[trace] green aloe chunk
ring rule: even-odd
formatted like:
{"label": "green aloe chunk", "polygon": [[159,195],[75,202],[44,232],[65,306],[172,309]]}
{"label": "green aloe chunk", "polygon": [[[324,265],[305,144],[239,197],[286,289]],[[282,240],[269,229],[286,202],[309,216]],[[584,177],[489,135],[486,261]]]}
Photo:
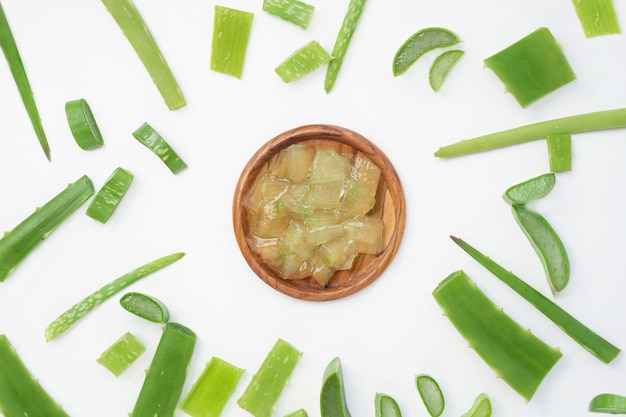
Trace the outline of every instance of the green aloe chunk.
{"label": "green aloe chunk", "polygon": [[165,323],[169,321],[169,311],[165,304],[158,299],[149,295],[137,292],[129,292],[120,297],[120,305],[127,311],[143,319],[156,323]]}
{"label": "green aloe chunk", "polygon": [[21,359],[8,339],[6,335],[0,335],[0,379],[0,413],[5,417],[69,417],[59,404],[46,392],[39,382],[30,372]]}
{"label": "green aloe chunk", "polygon": [[90,217],[102,223],[106,223],[117,208],[130,186],[135,176],[128,170],[118,167],[114,171],[94,197],[86,210],[86,214]]}
{"label": "green aloe chunk", "polygon": [[139,339],[130,332],[126,332],[102,353],[100,357],[96,361],[117,376],[121,375],[139,356],[145,352],[145,348]]}
{"label": "green aloe chunk", "polygon": [[422,56],[429,51],[434,49],[448,47],[457,44],[459,40],[458,36],[448,29],[437,27],[428,27],[417,31],[408,38],[400,47],[397,51],[393,59],[392,68],[394,76],[399,76],[405,72]]}
{"label": "green aloe chunk", "polygon": [[189,366],[195,347],[197,336],[192,330],[182,324],[170,322],[165,325],[160,339],[132,412],[130,413],[130,417],[174,417],[187,376]]}
{"label": "green aloe chunk", "polygon": [[334,58],[329,62],[324,82],[324,87],[327,94],[331,91],[335,83],[350,43],[359,21],[367,0],[350,0],[348,7],[334,45],[331,55]]}
{"label": "green aloe chunk", "polygon": [[395,399],[388,395],[380,393],[376,393],[375,398],[375,417],[402,417],[402,414],[398,404]]}
{"label": "green aloe chunk", "polygon": [[320,395],[320,409],[321,417],[351,417],[347,404],[341,363],[339,358],[335,356],[329,363],[324,371],[322,387]]}
{"label": "green aloe chunk", "polygon": [[551,172],[552,173],[543,174],[514,185],[508,188],[503,195],[503,199],[510,204],[525,204],[535,200],[537,200],[547,195],[554,187],[556,180],[555,174]]}
{"label": "green aloe chunk", "polygon": [[445,408],[445,402],[442,390],[434,378],[429,375],[424,374],[416,375],[416,386],[421,399],[431,417],[437,417],[441,415]]}
{"label": "green aloe chunk", "polygon": [[621,32],[615,9],[613,0],[572,0],[575,9],[586,38],[615,34],[619,34]]}
{"label": "green aloe chunk", "polygon": [[233,76],[239,79],[242,77],[248,43],[250,35],[254,14],[249,12],[217,5],[214,8],[214,25],[212,37],[212,47],[210,61],[210,69],[222,73]]}
{"label": "green aloe chunk", "polygon": [[508,47],[485,59],[484,64],[495,73],[503,83],[507,91],[511,93],[520,105],[524,108],[574,80],[576,76],[563,52],[561,47],[548,28],[543,27],[536,30]]}
{"label": "green aloe chunk", "polygon": [[188,166],[186,164],[170,145],[152,126],[147,123],[144,123],[133,132],[133,136],[142,144],[145,146],[161,159],[161,160],[170,170],[173,174],[177,174]]}
{"label": "green aloe chunk", "polygon": [[572,151],[571,134],[548,134],[546,137],[549,159],[549,164],[551,172],[562,172],[571,171],[572,167]]}
{"label": "green aloe chunk", "polygon": [[450,70],[454,67],[464,54],[463,50],[452,50],[446,51],[436,57],[431,66],[429,72],[429,84],[434,91],[438,91],[442,86]]}
{"label": "green aloe chunk", "polygon": [[288,57],[275,68],[275,72],[279,75],[284,82],[288,83],[300,78],[329,62],[332,58],[324,48],[316,41],[312,41],[299,48]]}
{"label": "green aloe chunk", "polygon": [[589,411],[597,413],[618,414],[626,414],[626,396],[619,395],[610,393],[604,393],[594,396],[590,402],[588,409]]}
{"label": "green aloe chunk", "polygon": [[295,367],[303,354],[295,348],[295,347],[281,339],[278,339],[265,358],[243,393],[237,401],[237,405],[256,417],[269,417],[273,411],[275,406]]}
{"label": "green aloe chunk", "polygon": [[46,341],[51,341],[63,333],[79,320],[96,307],[111,297],[137,281],[177,261],[186,254],[182,252],[177,252],[157,259],[147,263],[129,272],[110,282],[92,293],[71,307],[50,323],[45,330]]}
{"label": "green aloe chunk", "polygon": [[305,409],[298,409],[285,415],[285,417],[308,417],[308,414]]}
{"label": "green aloe chunk", "polygon": [[94,194],[93,184],[89,177],[82,176],[26,218],[0,239],[0,282],[4,281],[31,252],[43,241],[66,219]]}
{"label": "green aloe chunk", "polygon": [[181,404],[181,409],[186,413],[193,417],[219,417],[221,414],[228,400],[232,395],[235,390],[244,370],[233,365],[217,357],[212,357],[206,365],[201,375],[193,385],[191,389]]}
{"label": "green aloe chunk", "polygon": [[492,413],[492,409],[491,402],[489,398],[485,393],[482,393],[477,396],[471,408],[465,413],[460,417],[490,417]]}
{"label": "green aloe chunk", "polygon": [[312,5],[299,0],[264,0],[263,3],[262,10],[305,29],[308,27],[313,16],[315,7]]}
{"label": "green aloe chunk", "polygon": [[92,150],[103,146],[103,139],[100,131],[89,105],[86,100],[82,98],[66,102],[65,107],[66,117],[72,134],[79,147],[84,150]]}
{"label": "green aloe chunk", "polygon": [[451,236],[452,240],[462,249],[499,279],[529,302],[579,344],[603,362],[608,363],[615,359],[621,350],[610,343],[576,319],[552,301],[526,283],[515,275],[492,260],[461,239]]}
{"label": "green aloe chunk", "polygon": [[15,40],[2,5],[0,3],[0,45],[15,82],[22,101],[38,140],[48,160],[51,159],[50,149],[35,100],[33,92],[27,75]]}
{"label": "green aloe chunk", "polygon": [[185,106],[186,101],[172,72],[141,15],[135,6],[132,0],[102,0],[103,4],[116,22],[140,59],[156,86],[169,110],[174,110]]}
{"label": "green aloe chunk", "polygon": [[562,355],[559,349],[549,346],[515,321],[489,299],[463,271],[458,271],[451,274],[440,283],[433,292],[433,296],[442,309],[445,315],[474,350],[496,373],[504,381],[527,401],[531,399],[542,381]]}
{"label": "green aloe chunk", "polygon": [[568,255],[564,245],[558,234],[544,217],[538,213],[522,205],[513,205],[512,210],[514,217],[539,257],[545,271],[551,291],[555,294],[561,291],[567,286],[570,276],[570,267]]}

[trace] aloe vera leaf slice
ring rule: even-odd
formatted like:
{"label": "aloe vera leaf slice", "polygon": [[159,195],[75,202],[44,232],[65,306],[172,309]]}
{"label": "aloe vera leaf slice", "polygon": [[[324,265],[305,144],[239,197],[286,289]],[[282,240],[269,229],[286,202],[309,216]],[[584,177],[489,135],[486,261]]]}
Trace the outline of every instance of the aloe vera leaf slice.
{"label": "aloe vera leaf slice", "polygon": [[455,271],[440,283],[433,292],[433,296],[442,309],[445,315],[474,350],[496,374],[527,401],[531,399],[542,381],[562,355],[558,348],[551,347],[515,321],[489,299],[463,271]]}
{"label": "aloe vera leaf slice", "polygon": [[264,0],[263,3],[262,10],[266,12],[298,26],[304,29],[308,28],[313,16],[315,8],[314,6],[305,2],[298,0]]}
{"label": "aloe vera leaf slice", "polygon": [[181,404],[181,409],[186,413],[193,417],[219,417],[221,414],[228,400],[234,392],[241,377],[245,371],[217,357],[212,357],[206,365],[203,371]]}
{"label": "aloe vera leaf slice", "polygon": [[346,399],[343,374],[340,359],[336,357],[330,361],[325,370],[323,376],[323,381],[320,396],[320,409],[321,417],[351,417]]}
{"label": "aloe vera leaf slice", "polygon": [[84,150],[90,150],[102,147],[104,143],[101,133],[88,103],[85,99],[82,98],[66,102],[65,107],[66,117],[73,137],[78,146]]}
{"label": "aloe vera leaf slice", "polygon": [[145,347],[137,337],[130,332],[126,332],[103,352],[96,361],[107,369],[116,376],[119,376],[145,352]]}
{"label": "aloe vera leaf slice", "polygon": [[334,45],[331,55],[334,58],[329,62],[324,82],[324,86],[326,93],[330,92],[334,86],[350,43],[355,31],[365,6],[367,0],[350,0],[347,11],[345,15]]}
{"label": "aloe vera leaf slice", "polygon": [[421,399],[431,417],[437,417],[441,415],[445,408],[445,401],[443,393],[438,383],[432,376],[425,374],[421,374],[416,376],[415,380],[417,389]]}
{"label": "aloe vera leaf slice", "polygon": [[145,22],[132,0],[102,0],[102,2],[122,31],[152,79],[169,110],[174,110],[185,106],[186,102],[178,84],[171,70]]}
{"label": "aloe vera leaf slice", "polygon": [[460,417],[490,417],[492,413],[492,408],[491,401],[485,393],[482,393],[477,396],[471,408],[465,413]]}
{"label": "aloe vera leaf slice", "polygon": [[129,292],[120,297],[120,305],[127,311],[139,317],[154,323],[167,323],[170,317],[168,308],[162,301],[152,296],[138,292]]}
{"label": "aloe vera leaf slice", "polygon": [[118,207],[134,179],[134,175],[129,171],[121,167],[117,167],[102,187],[96,194],[86,210],[86,214],[90,217],[102,223],[106,223]]}
{"label": "aloe vera leaf slice", "polygon": [[454,33],[448,29],[439,27],[427,27],[419,30],[410,36],[400,47],[397,51],[393,59],[392,66],[393,74],[397,77],[405,72],[423,55],[427,52],[434,49],[448,47],[455,45],[460,41],[459,37]]}
{"label": "aloe vera leaf slice", "polygon": [[286,84],[296,80],[313,71],[332,60],[330,54],[320,45],[318,41],[312,41],[299,48],[290,55],[275,68],[275,71]]}
{"label": "aloe vera leaf slice", "polygon": [[580,345],[603,362],[608,363],[615,359],[621,350],[584,325],[555,303],[536,290],[511,272],[507,270],[460,238],[451,236],[452,240],[462,249],[499,279],[525,299],[536,308]]}
{"label": "aloe vera leaf slice", "polygon": [[147,123],[144,123],[133,132],[133,137],[150,150],[161,159],[161,160],[170,170],[173,174],[177,174],[188,166],[186,164],[170,145],[152,126]]}
{"label": "aloe vera leaf slice", "polygon": [[26,218],[0,239],[0,282],[4,281],[31,252],[43,241],[66,219],[94,194],[93,184],[89,177],[83,176],[73,183],[69,184],[66,188]]}
{"label": "aloe vera leaf slice", "polygon": [[566,133],[567,134],[548,134],[546,138],[549,160],[549,164],[551,172],[562,172],[571,171],[572,167],[572,150],[571,135]]}
{"label": "aloe vera leaf slice", "polygon": [[554,187],[556,180],[556,176],[552,171],[529,179],[509,187],[503,194],[503,199],[508,203],[512,205],[517,204],[525,204],[539,199],[547,195]]}
{"label": "aloe vera leaf slice", "polygon": [[463,56],[465,52],[463,50],[453,49],[454,50],[449,50],[442,53],[436,57],[431,66],[429,72],[429,84],[434,91],[438,91],[443,85],[449,72],[458,62]]}
{"label": "aloe vera leaf slice", "polygon": [[3,416],[10,417],[24,416],[41,417],[69,417],[59,404],[46,392],[39,382],[30,372],[10,342],[6,335],[0,335],[0,379],[0,409]]}
{"label": "aloe vera leaf slice", "polygon": [[210,69],[214,71],[233,76],[239,79],[242,77],[246,54],[254,16],[254,13],[222,6],[216,5],[214,8],[214,25],[212,37],[212,45],[210,61]]}
{"label": "aloe vera leaf slice", "polygon": [[298,409],[285,415],[285,417],[308,417],[308,414],[306,410],[304,409]]}
{"label": "aloe vera leaf slice", "polygon": [[181,259],[186,254],[183,252],[176,252],[151,261],[129,272],[110,282],[92,293],[71,307],[50,323],[45,330],[46,341],[51,341],[63,333],[84,316],[112,296],[116,294],[135,282]]}
{"label": "aloe vera leaf slice", "polygon": [[375,398],[375,417],[402,417],[402,414],[398,404],[394,398],[388,395],[380,393],[376,393]]}
{"label": "aloe vera leaf slice", "polygon": [[170,322],[165,325],[159,342],[150,365],[148,369],[142,386],[131,414],[132,417],[173,417],[181,397],[182,391],[186,380],[190,362],[196,345],[197,336],[190,328],[178,323]]}
{"label": "aloe vera leaf slice", "polygon": [[238,406],[256,417],[269,417],[273,411],[276,404],[294,369],[303,354],[293,346],[282,339],[278,339],[271,349],[244,391],[237,401]]}
{"label": "aloe vera leaf slice", "polygon": [[570,276],[570,266],[567,251],[563,243],[558,234],[546,219],[540,214],[522,205],[513,205],[512,210],[514,217],[531,244],[540,259],[546,274],[550,288],[553,294],[556,294],[564,289],[568,284]]}
{"label": "aloe vera leaf slice", "polygon": [[49,146],[32,90],[21,56],[4,10],[0,3],[0,45],[15,82],[22,101],[38,140],[48,160],[52,160]]}
{"label": "aloe vera leaf slice", "polygon": [[614,5],[613,0],[572,0],[573,4],[586,38],[615,34],[619,34],[621,31]]}
{"label": "aloe vera leaf slice", "polygon": [[592,412],[598,413],[619,414],[626,414],[626,396],[619,395],[610,393],[601,393],[592,398],[589,405],[588,410]]}

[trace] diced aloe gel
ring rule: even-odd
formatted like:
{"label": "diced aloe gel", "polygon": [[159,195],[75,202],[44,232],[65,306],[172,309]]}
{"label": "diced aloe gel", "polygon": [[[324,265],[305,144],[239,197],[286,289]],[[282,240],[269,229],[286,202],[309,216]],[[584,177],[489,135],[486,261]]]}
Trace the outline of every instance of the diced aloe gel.
{"label": "diced aloe gel", "polygon": [[231,8],[215,5],[214,10],[214,24],[212,38],[212,45],[210,61],[210,69],[219,72],[241,79],[254,15],[253,13]]}
{"label": "diced aloe gel", "polygon": [[572,151],[571,134],[548,134],[546,138],[548,151],[550,171],[555,172],[562,172],[571,171],[572,167]]}
{"label": "diced aloe gel", "polygon": [[293,144],[282,150],[268,171],[269,175],[292,181],[302,181],[308,176],[311,163],[316,152],[313,146],[298,144]]}
{"label": "diced aloe gel", "polygon": [[119,376],[145,351],[145,347],[138,338],[128,331],[126,333],[105,350],[96,361],[112,372],[115,376]]}
{"label": "diced aloe gel", "polygon": [[117,208],[132,183],[134,176],[131,172],[123,168],[117,167],[102,187],[94,197],[86,210],[86,214],[90,217],[102,223],[106,223]]}
{"label": "diced aloe gel", "polygon": [[615,9],[613,0],[572,0],[574,6],[586,38],[606,35],[617,34],[621,32]]}
{"label": "diced aloe gel", "polygon": [[320,396],[320,411],[321,417],[351,417],[346,400],[344,382],[340,358],[336,357],[330,361],[325,370],[323,376],[323,381]]}
{"label": "diced aloe gel", "polygon": [[331,55],[320,45],[318,41],[312,41],[299,48],[290,55],[275,68],[275,71],[285,83],[289,83],[296,80],[326,64],[332,59]]}
{"label": "diced aloe gel", "polygon": [[305,29],[308,27],[313,16],[315,10],[314,6],[299,0],[264,0],[263,3],[262,10]]}

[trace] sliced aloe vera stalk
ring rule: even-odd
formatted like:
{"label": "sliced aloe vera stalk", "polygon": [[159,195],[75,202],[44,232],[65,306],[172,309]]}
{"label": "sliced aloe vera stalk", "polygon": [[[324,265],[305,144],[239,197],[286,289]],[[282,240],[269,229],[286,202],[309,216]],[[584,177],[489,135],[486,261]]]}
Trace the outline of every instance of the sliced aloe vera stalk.
{"label": "sliced aloe vera stalk", "polygon": [[556,177],[554,173],[547,173],[531,178],[508,188],[503,195],[503,199],[508,203],[512,205],[517,204],[525,204],[535,200],[537,200],[547,195],[553,188],[556,181]]}
{"label": "sliced aloe vera stalk", "polygon": [[119,376],[145,352],[145,347],[137,337],[129,332],[127,332],[123,335],[104,351],[96,361],[112,372],[115,376]]}
{"label": "sliced aloe vera stalk", "polygon": [[466,52],[455,49],[444,52],[436,57],[431,66],[429,72],[429,84],[434,91],[438,91],[444,83],[450,70],[454,67],[464,54]]}
{"label": "sliced aloe vera stalk", "polygon": [[554,172],[564,172],[572,170],[572,151],[571,134],[564,133],[566,134],[548,134],[546,137],[548,151],[550,171]]}
{"label": "sliced aloe vera stalk", "polygon": [[325,370],[323,376],[323,381],[320,396],[320,409],[321,417],[351,417],[346,400],[342,369],[340,359],[336,357],[330,361]]}
{"label": "sliced aloe vera stalk", "polygon": [[308,414],[306,410],[304,409],[298,409],[285,415],[285,417],[308,417]]}
{"label": "sliced aloe vera stalk", "polygon": [[477,396],[471,408],[465,413],[460,417],[490,417],[492,413],[492,409],[491,402],[489,398],[485,393],[482,393]]}
{"label": "sliced aloe vera stalk", "polygon": [[626,414],[626,396],[619,395],[610,393],[603,393],[595,396],[590,402],[588,410],[592,412],[598,413],[619,414]]}
{"label": "sliced aloe vera stalk", "polygon": [[419,394],[430,416],[437,417],[441,415],[445,408],[445,402],[442,390],[436,380],[429,375],[424,374],[416,375],[416,386]]}
{"label": "sliced aloe vera stalk", "polygon": [[147,123],[145,123],[133,132],[133,136],[142,144],[152,151],[155,155],[159,157],[164,164],[168,167],[173,174],[177,174],[188,166],[186,164],[170,145],[152,126]]}
{"label": "sliced aloe vera stalk", "polygon": [[81,149],[86,150],[96,149],[103,146],[104,142],[100,131],[89,105],[86,100],[82,98],[66,102],[65,107],[66,117],[72,134],[76,142]]}
{"label": "sliced aloe vera stalk", "polygon": [[253,13],[236,9],[216,5],[214,8],[214,25],[212,39],[212,47],[210,61],[210,69],[222,73],[233,76],[239,79],[242,77],[249,38],[254,15]]}
{"label": "sliced aloe vera stalk", "polygon": [[309,25],[314,13],[315,7],[312,5],[299,0],[264,0],[263,3],[262,10],[289,22],[306,29]]}
{"label": "sliced aloe vera stalk", "polygon": [[458,43],[459,39],[457,35],[448,29],[437,27],[429,27],[417,31],[406,40],[400,47],[393,58],[392,67],[394,76],[398,76],[402,74],[406,71],[423,55],[430,50],[452,46]]}
{"label": "sliced aloe vera stalk", "polygon": [[275,72],[279,75],[284,82],[289,83],[296,80],[313,71],[325,64],[329,62],[332,58],[324,48],[316,41],[312,41],[299,48],[288,57],[275,68]]}
{"label": "sliced aloe vera stalk", "polygon": [[137,292],[130,292],[123,295],[120,299],[120,305],[127,311],[146,320],[156,323],[166,323],[169,319],[169,311],[165,304],[156,298],[149,295]]}
{"label": "sliced aloe vera stalk", "polygon": [[113,172],[88,206],[86,213],[88,216],[102,223],[106,223],[117,208],[132,183],[134,176],[131,172],[118,166]]}
{"label": "sliced aloe vera stalk", "polygon": [[621,31],[614,5],[613,0],[572,0],[575,9],[586,38],[615,34],[619,34]]}
{"label": "sliced aloe vera stalk", "polygon": [[402,417],[402,414],[398,404],[395,399],[388,395],[380,393],[376,393],[375,398],[375,417]]}

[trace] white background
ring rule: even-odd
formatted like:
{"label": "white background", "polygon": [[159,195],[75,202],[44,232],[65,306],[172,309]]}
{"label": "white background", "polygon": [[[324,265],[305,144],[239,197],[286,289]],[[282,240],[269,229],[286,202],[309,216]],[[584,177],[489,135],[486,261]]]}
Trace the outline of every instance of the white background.
{"label": "white background", "polygon": [[[7,231],[81,175],[89,175],[98,189],[118,165],[133,171],[136,180],[108,224],[99,224],[84,214],[85,205],[57,229],[0,286],[0,333],[6,334],[34,375],[71,416],[124,416],[131,411],[162,329],[125,312],[115,297],[96,309],[61,337],[46,344],[43,330],[56,316],[95,289],[142,264],[172,252],[186,251],[184,259],[128,288],[158,297],[169,307],[172,319],[195,330],[198,340],[183,396],[213,355],[247,370],[223,413],[225,417],[247,416],[235,403],[275,340],[282,337],[304,354],[277,406],[275,417],[303,407],[312,416],[319,416],[319,393],[324,368],[335,355],[341,358],[349,407],[354,416],[373,416],[376,391],[396,398],[405,417],[427,416],[413,383],[416,374],[429,373],[441,384],[446,400],[445,416],[462,415],[481,391],[491,397],[494,417],[585,416],[590,399],[601,392],[626,393],[626,365],[622,354],[607,366],[585,351],[525,301],[467,256],[448,237],[460,236],[551,297],[540,262],[501,197],[506,187],[549,171],[544,141],[444,161],[432,156],[437,147],[482,134],[557,117],[624,106],[626,36],[617,35],[586,39],[571,3],[534,0],[419,1],[369,0],[334,88],[329,95],[323,89],[324,69],[290,84],[283,83],[272,69],[295,49],[314,39],[330,51],[349,1],[310,0],[317,10],[306,31],[261,11],[262,1],[135,0],[188,100],[186,108],[169,112],[138,58],[99,0],[4,0],[3,5],[18,43],[49,140],[53,162],[44,158],[3,58],[0,68],[0,229]],[[386,272],[370,287],[346,299],[318,304],[293,299],[274,291],[253,274],[239,252],[232,228],[231,203],[236,182],[249,157],[266,141],[286,129],[309,123],[331,123],[353,129],[376,143],[393,163],[405,188],[407,212],[405,236],[398,254]],[[618,346],[626,347],[623,262],[626,224],[623,209],[625,130],[576,134],[573,139],[573,171],[559,174],[552,194],[531,205],[551,222],[567,246],[572,268],[570,284],[555,300],[566,310]],[[442,278],[462,268],[494,302],[544,341],[561,349],[564,354],[528,404],[486,366],[441,313],[431,294]],[[551,29],[578,77],[575,81],[523,110],[492,72],[484,67],[482,60],[543,25]],[[390,62],[399,46],[414,32],[428,26],[443,26],[459,34],[466,53],[437,94],[430,89],[426,75],[435,53],[424,56],[402,76],[393,78]],[[241,80],[209,70],[213,11],[215,3],[255,13],[243,76]],[[75,145],[65,118],[64,103],[77,98],[87,99],[104,137],[105,147],[87,152]],[[137,334],[148,351],[118,379],[94,360],[126,330]],[[175,176],[131,135],[144,122],[150,123],[182,157],[190,168]],[[626,5],[616,1],[618,16],[626,25]]]}

